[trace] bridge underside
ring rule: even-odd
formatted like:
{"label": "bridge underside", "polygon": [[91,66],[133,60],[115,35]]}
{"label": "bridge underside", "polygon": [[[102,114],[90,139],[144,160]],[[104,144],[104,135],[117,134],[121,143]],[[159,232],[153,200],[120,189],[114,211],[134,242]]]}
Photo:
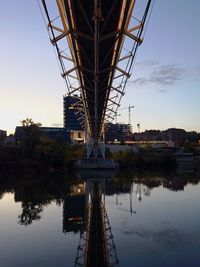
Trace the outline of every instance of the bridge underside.
{"label": "bridge underside", "polygon": [[91,136],[95,139],[98,140],[102,131],[105,113],[114,72],[122,44],[123,35],[119,33],[124,31],[128,24],[128,21],[132,12],[134,1],[125,1],[121,0],[113,1],[83,1],[74,0],[72,1],[64,1],[66,14],[68,19],[69,31],[74,31],[77,33],[71,36],[72,50],[77,51],[76,56],[76,65],[80,80],[84,102],[87,109],[88,125],[91,132]]}
{"label": "bridge underside", "polygon": [[[135,0],[89,0],[85,1],[77,0],[57,0],[57,8],[59,12],[60,23],[56,24],[56,20],[51,19],[45,0],[42,1],[48,20],[48,24],[50,31],[51,44],[55,45],[61,65],[63,78],[65,78],[68,88],[70,94],[78,94],[78,103],[75,107],[81,116],[84,125],[87,129],[88,134],[94,145],[101,142],[102,135],[104,128],[104,122],[114,117],[122,96],[124,95],[124,90],[127,79],[129,78],[133,61],[137,47],[142,42],[141,35],[149,7],[151,1],[148,1],[142,20],[136,20],[136,23],[130,26],[130,23],[135,4]],[[59,46],[64,40],[67,41],[68,47]],[[129,49],[123,50],[127,37]],[[66,65],[66,61],[72,65]],[[69,53],[64,53],[68,49]]]}

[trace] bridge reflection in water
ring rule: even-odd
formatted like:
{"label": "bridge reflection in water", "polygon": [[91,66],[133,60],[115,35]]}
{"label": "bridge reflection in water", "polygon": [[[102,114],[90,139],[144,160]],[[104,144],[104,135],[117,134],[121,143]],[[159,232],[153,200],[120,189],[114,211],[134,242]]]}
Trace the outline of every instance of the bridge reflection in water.
{"label": "bridge reflection in water", "polygon": [[76,231],[80,231],[80,236],[75,263],[76,267],[80,266],[91,267],[89,266],[102,267],[119,266],[119,263],[109,220],[105,207],[105,181],[108,177],[103,173],[90,173],[90,178],[86,177],[84,181],[82,180],[71,188],[70,196],[65,197],[63,209],[63,232]]}

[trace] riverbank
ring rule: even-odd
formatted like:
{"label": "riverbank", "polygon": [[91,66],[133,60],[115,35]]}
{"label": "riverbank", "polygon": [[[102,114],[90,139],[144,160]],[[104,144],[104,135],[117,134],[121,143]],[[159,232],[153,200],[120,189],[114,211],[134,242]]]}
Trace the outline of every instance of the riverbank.
{"label": "riverbank", "polygon": [[[6,175],[29,173],[37,174],[38,173],[51,173],[63,169],[68,172],[75,168],[79,169],[80,166],[77,167],[77,162],[85,162],[84,158],[85,154],[85,147],[80,145],[76,146],[67,144],[61,140],[48,140],[47,138],[43,139],[31,150],[21,145],[6,145],[0,146],[0,173]],[[106,151],[106,158],[108,162],[117,162],[113,168],[124,170],[140,169],[145,170],[170,169],[175,169],[178,167],[196,168],[199,161],[193,159],[193,155],[187,153],[179,155],[175,155],[166,151],[158,152],[150,148],[146,149],[140,149],[137,153],[130,150],[124,151],[120,151],[113,153]],[[87,168],[88,170],[91,164],[87,163]],[[101,166],[102,169],[105,169]]]}
{"label": "riverbank", "polygon": [[118,161],[121,169],[135,169],[133,168],[140,169],[151,169],[168,168],[175,169],[177,166],[177,162],[175,157],[169,153],[164,152],[162,153],[157,153],[152,149],[142,149],[137,153],[136,153],[132,151],[120,151],[115,153],[111,153],[109,156],[113,159]]}

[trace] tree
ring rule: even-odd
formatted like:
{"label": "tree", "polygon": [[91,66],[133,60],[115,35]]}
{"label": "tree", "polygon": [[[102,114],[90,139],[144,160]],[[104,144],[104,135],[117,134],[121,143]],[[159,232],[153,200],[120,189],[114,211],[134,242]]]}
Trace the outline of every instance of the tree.
{"label": "tree", "polygon": [[25,226],[32,224],[32,222],[36,220],[40,220],[41,219],[41,215],[40,215],[43,210],[43,205],[41,204],[35,204],[30,201],[28,203],[28,200],[25,204],[23,201],[22,206],[22,213],[19,215],[18,216],[19,220],[18,223]]}
{"label": "tree", "polygon": [[23,127],[40,127],[42,125],[39,121],[39,123],[34,123],[32,119],[31,118],[27,118],[25,119],[21,121],[20,121]]}
{"label": "tree", "polygon": [[40,139],[40,135],[39,128],[42,124],[40,123],[34,123],[34,122],[31,118],[27,118],[21,121],[23,130],[23,139],[21,143],[21,145],[22,151],[24,156],[29,157],[33,157],[35,153],[36,146],[38,145]]}

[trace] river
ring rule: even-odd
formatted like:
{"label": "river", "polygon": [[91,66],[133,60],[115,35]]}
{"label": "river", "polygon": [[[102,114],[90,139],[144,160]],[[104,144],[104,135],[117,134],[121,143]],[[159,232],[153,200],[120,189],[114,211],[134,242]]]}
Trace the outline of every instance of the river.
{"label": "river", "polygon": [[47,177],[28,175],[21,177],[2,177],[0,184],[0,267],[7,267],[34,267],[56,266],[63,267],[82,266],[85,251],[88,208],[93,183],[98,182],[100,188],[106,221],[106,233],[109,250],[109,259],[112,266],[131,267],[155,267],[200,266],[200,255],[199,251],[200,245],[200,173],[195,171],[170,173],[150,172],[115,173],[102,171],[97,173],[91,172],[76,173],[69,175],[47,176]]}

